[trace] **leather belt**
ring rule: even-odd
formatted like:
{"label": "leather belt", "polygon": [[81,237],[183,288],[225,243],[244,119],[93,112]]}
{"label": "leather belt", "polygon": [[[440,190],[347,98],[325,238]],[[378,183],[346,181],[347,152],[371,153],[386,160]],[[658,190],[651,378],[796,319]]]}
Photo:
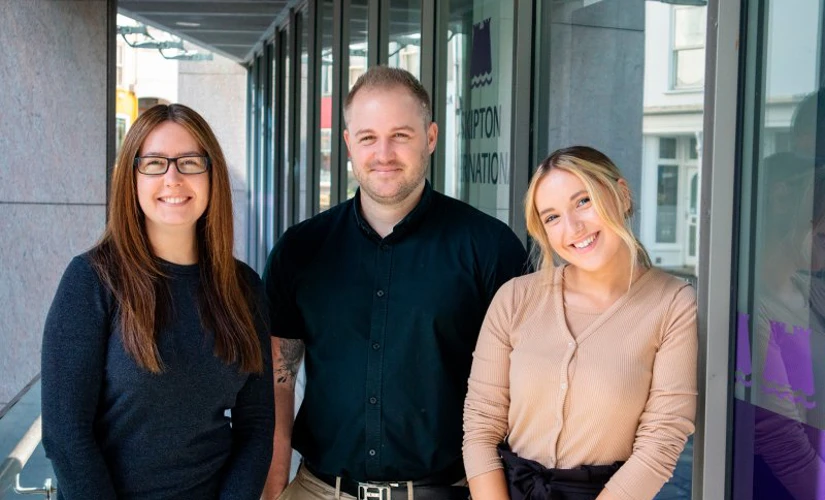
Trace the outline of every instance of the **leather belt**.
{"label": "leather belt", "polygon": [[[469,488],[462,486],[452,486],[465,477],[463,464],[460,460],[457,464],[438,474],[412,482],[414,500],[467,500],[469,496]],[[361,500],[408,500],[408,481],[367,482],[359,482],[341,475],[340,480],[340,491]],[[315,477],[329,486],[335,489],[338,477],[320,472],[305,460],[302,465]]]}

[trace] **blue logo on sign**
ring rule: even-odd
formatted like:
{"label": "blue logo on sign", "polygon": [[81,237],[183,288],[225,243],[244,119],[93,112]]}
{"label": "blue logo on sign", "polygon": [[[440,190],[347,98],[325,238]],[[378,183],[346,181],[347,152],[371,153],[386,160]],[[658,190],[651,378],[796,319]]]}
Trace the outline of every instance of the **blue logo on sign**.
{"label": "blue logo on sign", "polygon": [[492,83],[492,67],[491,34],[491,18],[488,18],[478,23],[473,25],[472,49],[470,70],[471,76],[471,88],[483,87]]}

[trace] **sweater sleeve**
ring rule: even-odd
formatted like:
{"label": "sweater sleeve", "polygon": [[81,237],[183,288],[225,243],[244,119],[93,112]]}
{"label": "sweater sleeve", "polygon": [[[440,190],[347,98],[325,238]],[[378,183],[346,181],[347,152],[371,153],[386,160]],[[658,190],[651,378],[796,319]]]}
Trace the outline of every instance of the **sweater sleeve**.
{"label": "sweater sleeve", "polygon": [[86,257],[75,257],[63,275],[46,320],[42,348],[41,378],[42,396],[42,440],[47,456],[51,460],[60,489],[62,499],[116,499],[115,490],[103,456],[96,442],[94,428],[98,407],[110,330],[109,305],[104,287]]}
{"label": "sweater sleeve", "polygon": [[[264,487],[272,456],[274,421],[274,396],[268,313],[262,285],[256,275],[250,278],[253,296],[257,305],[256,328],[260,340],[264,364],[262,372],[250,374],[245,384],[237,396],[235,405],[232,409],[232,452],[225,469],[220,495],[220,500],[258,500]],[[247,273],[255,274],[250,268]]]}
{"label": "sweater sleeve", "polygon": [[637,429],[631,456],[605,486],[609,491],[622,500],[643,500],[652,499],[671,476],[689,435],[693,433],[697,393],[697,356],[698,344],[695,294],[691,286],[684,286],[675,295],[670,304],[660,345],[655,357],[651,384],[647,401]]}
{"label": "sweater sleeve", "polygon": [[508,429],[508,416],[510,401],[509,378],[511,345],[510,340],[510,318],[512,313],[514,290],[514,284],[512,280],[500,288],[489,308],[481,329],[474,354],[464,409],[464,431],[463,456],[467,477],[470,478],[503,467],[496,447],[506,436]]}

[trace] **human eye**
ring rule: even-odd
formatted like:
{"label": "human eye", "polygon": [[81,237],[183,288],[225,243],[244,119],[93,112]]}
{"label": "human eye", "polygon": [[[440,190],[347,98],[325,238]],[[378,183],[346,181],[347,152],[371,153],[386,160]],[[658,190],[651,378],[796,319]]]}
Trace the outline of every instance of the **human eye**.
{"label": "human eye", "polygon": [[359,138],[358,142],[361,144],[368,144],[375,141],[375,136],[371,135],[364,135]]}
{"label": "human eye", "polygon": [[590,204],[591,200],[589,196],[584,196],[578,200],[577,203],[577,207],[581,207],[586,206]]}
{"label": "human eye", "polygon": [[398,132],[394,134],[394,138],[401,141],[406,141],[410,139],[410,135],[408,133],[402,132]]}
{"label": "human eye", "polygon": [[188,167],[190,168],[195,167],[199,167],[200,163],[200,157],[183,157],[178,159],[179,164],[183,167]]}
{"label": "human eye", "polygon": [[140,171],[146,174],[154,174],[161,173],[165,170],[166,166],[166,159],[161,157],[144,157],[139,160]]}
{"label": "human eye", "polygon": [[550,214],[550,215],[545,216],[544,220],[544,224],[549,224],[557,220],[558,219],[558,215],[554,214]]}
{"label": "human eye", "polygon": [[179,167],[183,173],[201,173],[205,168],[205,157],[199,156],[190,156],[186,157],[182,157],[178,159],[178,163]]}

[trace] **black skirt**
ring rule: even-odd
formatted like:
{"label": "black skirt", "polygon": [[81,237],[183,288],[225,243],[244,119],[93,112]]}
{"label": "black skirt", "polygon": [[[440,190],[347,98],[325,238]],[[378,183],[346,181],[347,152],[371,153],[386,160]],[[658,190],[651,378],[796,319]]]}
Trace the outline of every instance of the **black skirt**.
{"label": "black skirt", "polygon": [[511,500],[593,500],[597,497],[611,477],[621,466],[625,462],[616,462],[610,465],[584,465],[574,469],[549,469],[537,462],[519,457],[511,451],[508,443],[500,443],[498,449],[503,462]]}

